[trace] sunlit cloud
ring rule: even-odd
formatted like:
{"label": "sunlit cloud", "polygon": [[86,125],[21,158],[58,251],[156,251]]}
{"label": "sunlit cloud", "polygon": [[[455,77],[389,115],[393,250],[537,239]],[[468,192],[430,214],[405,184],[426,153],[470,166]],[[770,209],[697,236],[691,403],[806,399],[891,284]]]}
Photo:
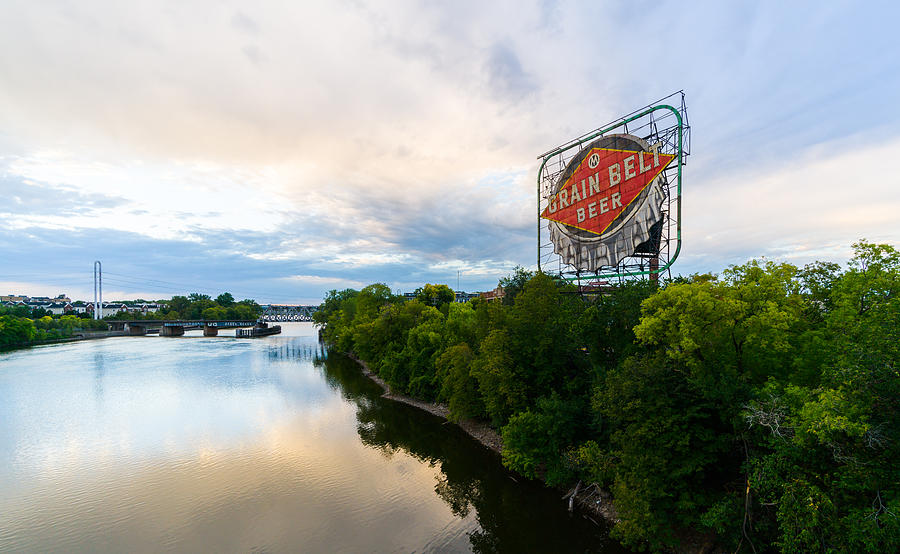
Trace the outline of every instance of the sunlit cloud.
{"label": "sunlit cloud", "polygon": [[325,277],[317,275],[291,275],[280,279],[305,284],[312,284],[340,288],[361,288],[369,284],[363,281],[333,277]]}
{"label": "sunlit cloud", "polygon": [[[30,275],[8,282],[37,283],[47,267],[65,273],[99,259],[136,279],[159,279],[212,289],[248,290],[262,300],[313,299],[344,283],[384,282],[403,289],[438,281],[486,291],[516,266],[535,264],[535,176],[538,154],[677,89],[686,89],[693,130],[693,152],[685,171],[684,252],[674,271],[714,271],[757,254],[802,261],[808,256],[844,258],[857,238],[897,242],[895,181],[876,177],[874,167],[897,146],[897,114],[879,108],[900,86],[900,68],[888,39],[889,8],[878,18],[850,6],[732,5],[689,6],[666,0],[637,18],[633,7],[591,3],[516,2],[380,3],[363,1],[316,4],[126,3],[22,3],[4,7],[0,25],[0,230],[0,255]],[[171,295],[174,290],[146,287],[120,293]]]}
{"label": "sunlit cloud", "polygon": [[826,143],[804,151],[796,151],[788,163],[750,172],[741,172],[704,183],[702,190],[685,193],[686,258],[694,258],[693,266],[716,259],[739,263],[749,257],[763,256],[805,264],[816,259],[847,259],[851,250],[851,243],[863,238],[878,242],[896,242],[900,236],[900,177],[885,168],[900,147],[900,140],[895,139],[890,142],[847,148],[844,141]]}

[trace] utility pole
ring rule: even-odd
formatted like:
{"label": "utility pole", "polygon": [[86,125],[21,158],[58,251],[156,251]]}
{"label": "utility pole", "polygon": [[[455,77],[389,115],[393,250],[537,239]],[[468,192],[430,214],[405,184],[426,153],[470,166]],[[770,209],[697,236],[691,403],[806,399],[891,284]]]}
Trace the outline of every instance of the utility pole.
{"label": "utility pole", "polygon": [[93,272],[94,280],[94,319],[98,320],[102,318],[102,266],[100,260],[94,262]]}

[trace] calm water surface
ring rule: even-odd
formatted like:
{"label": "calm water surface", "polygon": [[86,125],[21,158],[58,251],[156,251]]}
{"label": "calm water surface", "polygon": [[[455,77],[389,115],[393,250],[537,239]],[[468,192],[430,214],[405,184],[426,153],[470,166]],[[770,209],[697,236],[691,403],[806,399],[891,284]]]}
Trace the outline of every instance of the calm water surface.
{"label": "calm water surface", "polygon": [[597,526],[567,513],[558,493],[514,477],[501,467],[499,457],[477,444],[455,427],[419,410],[380,398],[380,389],[364,377],[350,359],[325,353],[310,324],[286,324],[284,334],[263,339],[123,337],[0,353],[0,551],[173,551],[372,552],[453,551],[620,552]]}

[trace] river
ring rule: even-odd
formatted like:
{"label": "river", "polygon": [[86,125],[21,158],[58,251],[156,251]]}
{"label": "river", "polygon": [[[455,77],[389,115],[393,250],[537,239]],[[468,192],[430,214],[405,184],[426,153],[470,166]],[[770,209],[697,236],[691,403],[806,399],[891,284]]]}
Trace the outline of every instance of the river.
{"label": "river", "polygon": [[258,339],[198,336],[196,331],[179,338],[121,337],[37,347],[0,354],[0,552],[190,551],[243,552],[426,552],[430,551],[537,552],[621,552],[603,529],[566,510],[559,493],[515,476],[502,467],[499,457],[441,418],[381,397],[381,389],[364,376],[354,362],[319,346],[312,324],[283,324],[284,334]]}

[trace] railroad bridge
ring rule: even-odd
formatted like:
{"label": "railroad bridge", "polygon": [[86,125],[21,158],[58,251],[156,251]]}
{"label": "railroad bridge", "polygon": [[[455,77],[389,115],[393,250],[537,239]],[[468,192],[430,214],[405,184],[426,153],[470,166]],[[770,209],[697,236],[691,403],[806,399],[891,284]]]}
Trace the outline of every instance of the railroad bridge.
{"label": "railroad bridge", "polygon": [[261,305],[262,310],[261,319],[264,321],[278,322],[299,321],[303,321],[307,322],[312,321],[312,314],[318,310],[318,306],[279,304]]}

